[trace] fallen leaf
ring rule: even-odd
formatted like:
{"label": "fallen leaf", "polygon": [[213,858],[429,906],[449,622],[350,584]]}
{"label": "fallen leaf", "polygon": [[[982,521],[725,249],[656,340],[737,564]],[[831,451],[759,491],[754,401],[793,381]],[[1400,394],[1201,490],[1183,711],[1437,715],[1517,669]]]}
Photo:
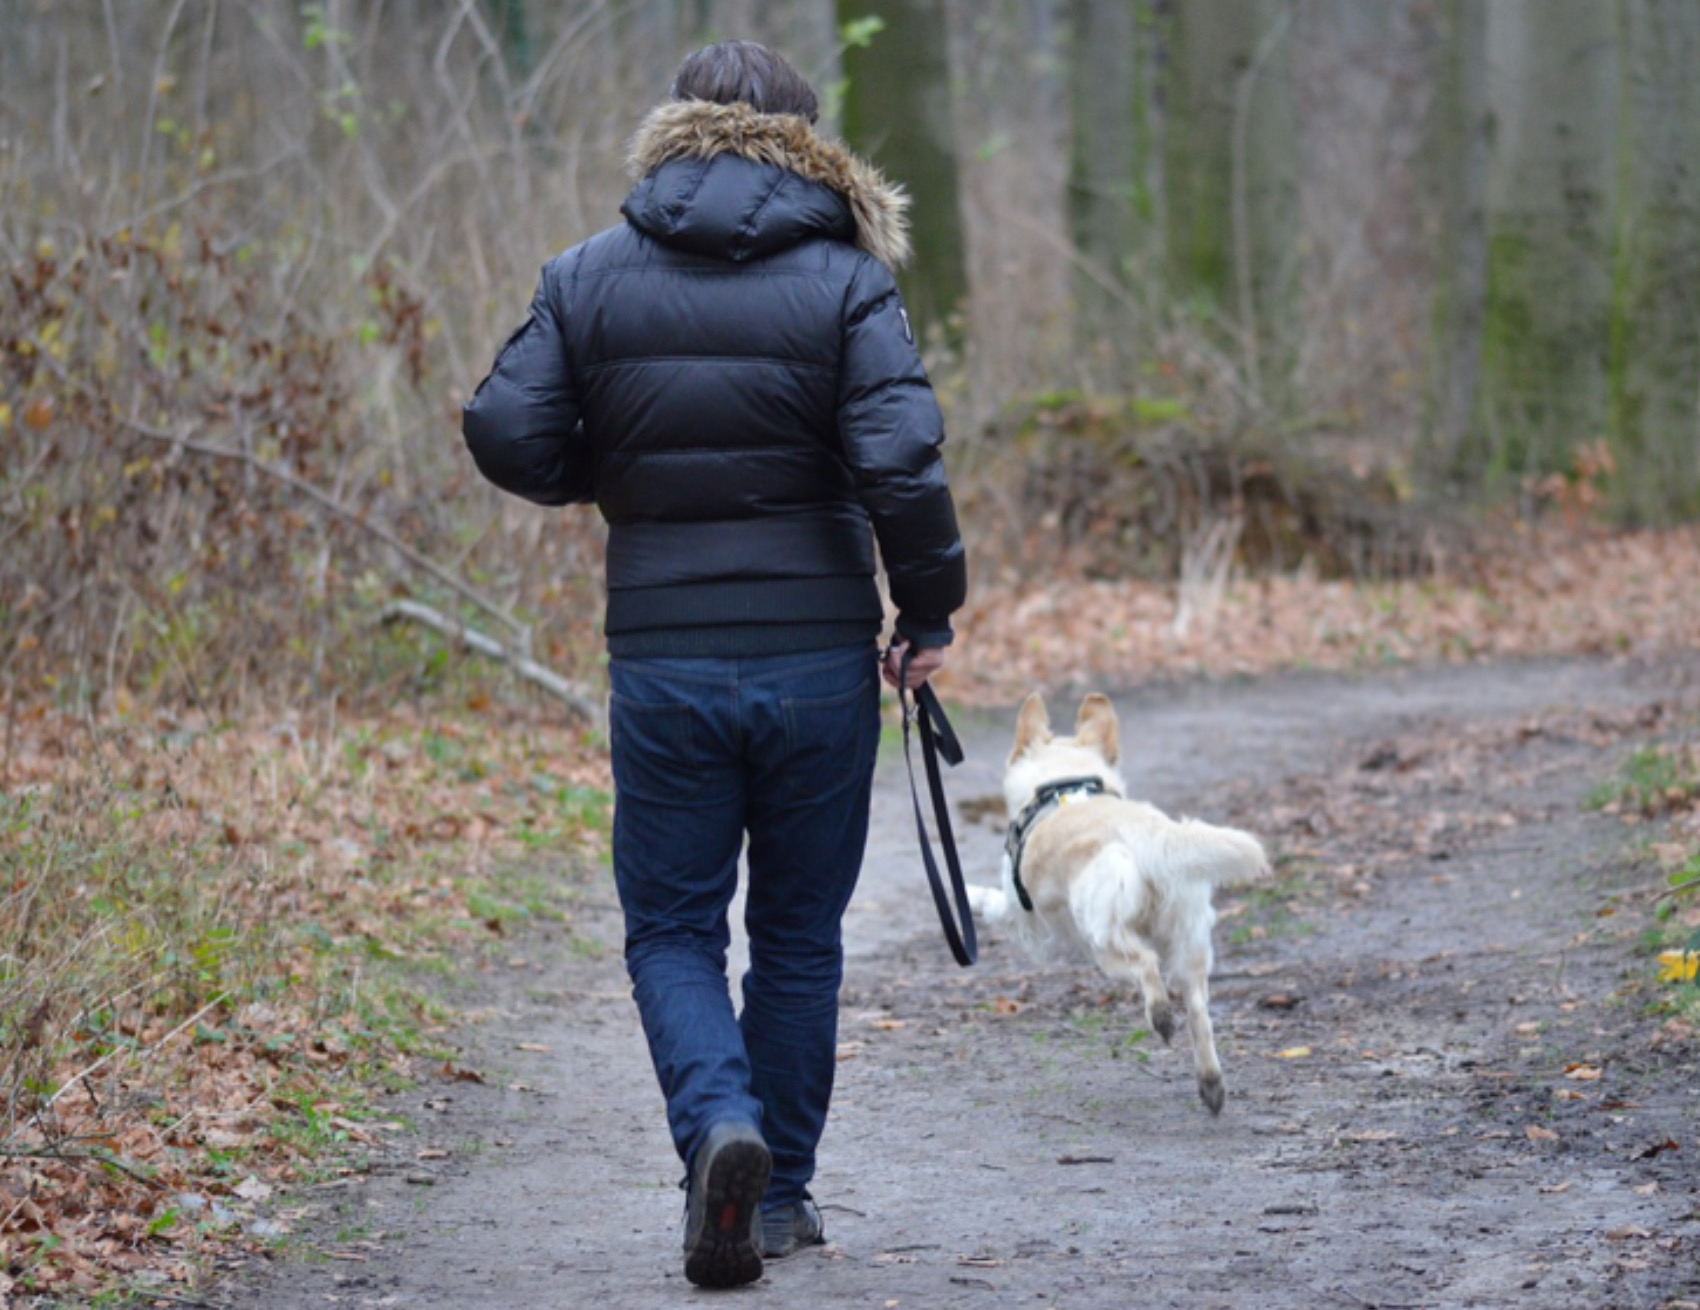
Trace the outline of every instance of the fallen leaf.
{"label": "fallen leaf", "polygon": [[1551,1130],[1535,1125],[1528,1125],[1525,1130],[1526,1137],[1533,1142],[1558,1141],[1558,1134]]}
{"label": "fallen leaf", "polygon": [[876,1029],[884,1031],[894,1031],[903,1029],[907,1027],[907,1021],[896,1019],[882,1019],[874,1022],[872,1026]]}
{"label": "fallen leaf", "polygon": [[1658,954],[1659,980],[1663,982],[1684,982],[1694,980],[1700,964],[1700,953],[1692,951],[1667,950]]}
{"label": "fallen leaf", "polygon": [[1673,1139],[1667,1137],[1665,1140],[1651,1145],[1636,1153],[1632,1158],[1638,1160],[1643,1160],[1653,1158],[1666,1151],[1675,1151],[1679,1149],[1679,1144]]}
{"label": "fallen leaf", "polygon": [[448,1150],[440,1148],[422,1148],[416,1152],[416,1158],[422,1160],[435,1160],[448,1158],[450,1154]]}
{"label": "fallen leaf", "polygon": [[1297,1059],[1310,1056],[1312,1052],[1310,1046],[1296,1046],[1275,1053],[1275,1058],[1282,1059]]}
{"label": "fallen leaf", "polygon": [[1593,1081],[1599,1079],[1602,1075],[1602,1070],[1598,1067],[1586,1064],[1572,1064],[1565,1068],[1563,1076],[1568,1079],[1578,1081]]}
{"label": "fallen leaf", "polygon": [[1634,1225],[1625,1226],[1608,1230],[1606,1236],[1608,1241],[1621,1241],[1644,1240],[1652,1237],[1652,1233],[1647,1229]]}
{"label": "fallen leaf", "polygon": [[1542,1186],[1537,1190],[1544,1194],[1559,1194],[1567,1191],[1574,1185],[1569,1180],[1555,1185]]}
{"label": "fallen leaf", "polygon": [[550,1053],[550,1048],[545,1044],[533,1042],[521,1042],[516,1044],[516,1049],[534,1053]]}

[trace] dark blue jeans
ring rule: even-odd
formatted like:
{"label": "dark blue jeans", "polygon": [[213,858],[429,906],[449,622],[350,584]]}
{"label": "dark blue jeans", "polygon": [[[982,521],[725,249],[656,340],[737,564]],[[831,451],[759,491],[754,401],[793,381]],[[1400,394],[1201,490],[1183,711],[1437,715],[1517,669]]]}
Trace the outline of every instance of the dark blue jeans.
{"label": "dark blue jeans", "polygon": [[[877,654],[872,645],[758,658],[617,658],[610,664],[612,760],[616,791],[613,841],[615,877],[626,921],[626,961],[678,1153],[685,1164],[710,1126],[725,1118],[758,1125],[774,1156],[767,1206],[795,1201],[812,1177],[835,1074],[838,1002],[843,966],[841,921],[859,874],[867,832],[871,781],[879,734]],[[727,910],[737,888],[739,853],[747,833],[749,874],[745,917],[750,956],[741,1013],[735,1016],[726,976]]]}

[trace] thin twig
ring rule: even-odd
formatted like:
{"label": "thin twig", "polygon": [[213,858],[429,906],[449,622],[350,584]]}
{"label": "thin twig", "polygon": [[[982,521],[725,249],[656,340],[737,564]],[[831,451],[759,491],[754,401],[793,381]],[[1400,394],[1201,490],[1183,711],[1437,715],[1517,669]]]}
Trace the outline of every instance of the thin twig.
{"label": "thin twig", "polygon": [[231,1310],[226,1304],[195,1298],[185,1297],[177,1294],[155,1290],[148,1290],[143,1299],[151,1303],[155,1303],[163,1301],[178,1306],[186,1307],[190,1310]]}
{"label": "thin twig", "polygon": [[47,1159],[75,1165],[92,1163],[113,1168],[145,1186],[163,1190],[164,1184],[140,1172],[112,1153],[98,1154],[68,1151],[56,1146],[24,1151],[0,1148],[0,1159]]}
{"label": "thin twig", "polygon": [[1671,886],[1654,897],[1651,906],[1655,908],[1665,900],[1684,893],[1700,890],[1700,875],[1681,883]]}
{"label": "thin twig", "polygon": [[[330,515],[369,534],[391,548],[406,561],[508,628],[523,651],[530,651],[531,629],[458,577],[390,531],[320,487],[248,451],[196,441],[182,431],[170,431],[128,417],[114,416],[116,421],[135,434],[191,454],[240,463],[306,497]],[[35,346],[39,356],[61,381],[97,403],[101,399],[92,387],[71,375],[32,334],[28,338]]]}
{"label": "thin twig", "polygon": [[1368,1310],[1422,1310],[1422,1303],[1410,1302],[1397,1302],[1367,1299],[1341,1284],[1337,1284],[1327,1290],[1356,1302]]}
{"label": "thin twig", "polygon": [[[229,999],[229,993],[222,992],[152,1046],[136,1054],[138,1059],[145,1059],[161,1049],[181,1033],[197,1022],[206,1014]],[[43,1111],[49,1109],[73,1087],[80,1083],[116,1057],[133,1053],[129,1048],[118,1047],[87,1068],[71,1077],[42,1107]]]}
{"label": "thin twig", "polygon": [[147,438],[168,443],[195,454],[242,463],[308,498],[334,517],[366,532],[394,550],[410,563],[462,598],[508,627],[523,647],[529,648],[530,629],[466,583],[408,544],[388,529],[374,522],[314,484],[298,477],[284,468],[245,451],[197,442],[184,436],[127,419],[121,419],[125,427]]}

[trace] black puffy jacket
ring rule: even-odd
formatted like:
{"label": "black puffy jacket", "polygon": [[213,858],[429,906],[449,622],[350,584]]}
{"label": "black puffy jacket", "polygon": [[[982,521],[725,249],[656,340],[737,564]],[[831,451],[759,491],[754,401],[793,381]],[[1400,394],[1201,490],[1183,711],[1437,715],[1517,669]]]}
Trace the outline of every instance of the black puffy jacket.
{"label": "black puffy jacket", "polygon": [[815,134],[804,119],[694,101],[666,104],[648,117],[635,142],[633,162],[643,175],[622,208],[626,220],[547,263],[526,323],[511,336],[463,414],[463,433],[481,472],[501,488],[545,505],[594,500],[609,523],[607,637],[614,655],[745,654],[811,649],[872,638],[883,622],[872,537],[877,537],[902,635],[922,646],[945,644],[965,590],[964,558],[940,456],[942,422],[890,270],[907,256],[903,196],[842,147]]}

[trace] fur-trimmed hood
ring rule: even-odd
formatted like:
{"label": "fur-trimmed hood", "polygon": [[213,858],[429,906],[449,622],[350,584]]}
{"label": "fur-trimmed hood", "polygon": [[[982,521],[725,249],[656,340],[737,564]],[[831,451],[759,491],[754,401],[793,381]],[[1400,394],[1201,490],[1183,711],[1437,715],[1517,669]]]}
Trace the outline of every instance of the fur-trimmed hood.
{"label": "fur-trimmed hood", "polygon": [[674,160],[709,160],[724,155],[782,169],[832,192],[847,205],[857,246],[894,271],[907,262],[911,253],[907,217],[909,198],[899,185],[888,182],[879,171],[838,142],[819,135],[806,120],[795,115],[762,114],[743,104],[722,105],[704,101],[689,100],[663,103],[646,116],[632,142],[627,163],[633,175],[641,179]]}

